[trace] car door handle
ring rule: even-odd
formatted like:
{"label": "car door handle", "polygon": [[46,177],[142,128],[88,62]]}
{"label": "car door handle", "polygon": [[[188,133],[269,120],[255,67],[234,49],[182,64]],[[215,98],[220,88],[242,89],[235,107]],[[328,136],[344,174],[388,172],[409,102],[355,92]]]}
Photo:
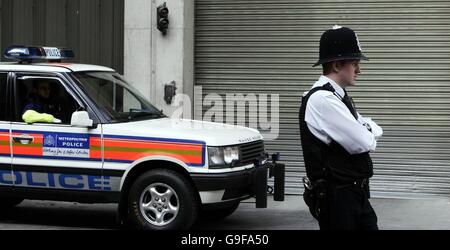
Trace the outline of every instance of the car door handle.
{"label": "car door handle", "polygon": [[34,139],[33,137],[26,135],[23,135],[19,136],[13,136],[13,140],[16,142],[20,143],[25,144],[31,143]]}

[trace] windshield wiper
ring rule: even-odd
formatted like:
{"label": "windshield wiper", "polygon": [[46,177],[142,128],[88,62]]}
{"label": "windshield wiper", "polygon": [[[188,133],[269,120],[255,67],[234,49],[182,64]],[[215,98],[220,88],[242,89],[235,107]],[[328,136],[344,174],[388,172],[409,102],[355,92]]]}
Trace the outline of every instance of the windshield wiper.
{"label": "windshield wiper", "polygon": [[129,112],[128,120],[133,120],[137,118],[148,118],[155,119],[168,117],[161,113],[156,113],[156,112],[144,109],[130,109],[130,114]]}

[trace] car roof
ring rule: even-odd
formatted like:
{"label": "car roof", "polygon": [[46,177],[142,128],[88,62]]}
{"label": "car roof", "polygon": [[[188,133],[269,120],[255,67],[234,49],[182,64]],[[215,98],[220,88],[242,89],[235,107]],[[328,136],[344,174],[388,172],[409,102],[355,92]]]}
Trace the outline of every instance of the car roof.
{"label": "car roof", "polygon": [[23,64],[11,62],[9,63],[0,63],[0,71],[22,71],[45,72],[70,72],[93,71],[99,71],[114,72],[114,70],[110,68],[102,66],[96,65],[83,64],[67,63],[37,63]]}

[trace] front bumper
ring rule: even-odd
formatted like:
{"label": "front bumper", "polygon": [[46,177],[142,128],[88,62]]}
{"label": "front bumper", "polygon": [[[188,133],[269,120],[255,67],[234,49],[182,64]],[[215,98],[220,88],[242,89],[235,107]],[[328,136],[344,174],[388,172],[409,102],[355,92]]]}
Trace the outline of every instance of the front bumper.
{"label": "front bumper", "polygon": [[274,177],[274,184],[275,190],[274,199],[280,201],[284,200],[284,164],[280,164],[275,162],[265,162],[264,164],[256,163],[254,168],[244,170],[236,172],[209,174],[190,174],[200,194],[215,194],[216,199],[209,199],[208,201],[202,200],[203,206],[220,206],[220,203],[227,203],[234,202],[254,197],[256,198],[256,207],[261,208],[267,208],[267,188],[268,178]]}

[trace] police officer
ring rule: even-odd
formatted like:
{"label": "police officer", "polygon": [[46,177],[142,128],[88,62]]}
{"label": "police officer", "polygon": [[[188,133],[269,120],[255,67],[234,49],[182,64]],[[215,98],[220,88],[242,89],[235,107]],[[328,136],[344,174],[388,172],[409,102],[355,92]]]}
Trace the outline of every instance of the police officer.
{"label": "police officer", "polygon": [[346,87],[355,86],[357,77],[360,72],[360,60],[369,60],[362,53],[358,37],[352,29],[345,27],[335,26],[322,34],[320,41],[320,59],[314,66],[323,65],[323,74],[310,90],[303,95],[299,116],[300,130],[303,153],[307,176],[304,196],[312,214],[319,222],[320,229],[357,229],[378,230],[377,217],[370,203],[369,179],[373,174],[373,168],[369,151],[375,150],[378,140],[382,135],[383,131],[372,119],[363,117],[357,112],[352,100],[347,94]]}
{"label": "police officer", "polygon": [[61,119],[57,119],[65,117],[65,111],[61,101],[57,101],[52,95],[51,81],[44,79],[42,80],[36,80],[33,84],[33,89],[23,110],[22,114],[22,118],[25,122],[30,123],[38,122],[57,123],[61,123]]}

